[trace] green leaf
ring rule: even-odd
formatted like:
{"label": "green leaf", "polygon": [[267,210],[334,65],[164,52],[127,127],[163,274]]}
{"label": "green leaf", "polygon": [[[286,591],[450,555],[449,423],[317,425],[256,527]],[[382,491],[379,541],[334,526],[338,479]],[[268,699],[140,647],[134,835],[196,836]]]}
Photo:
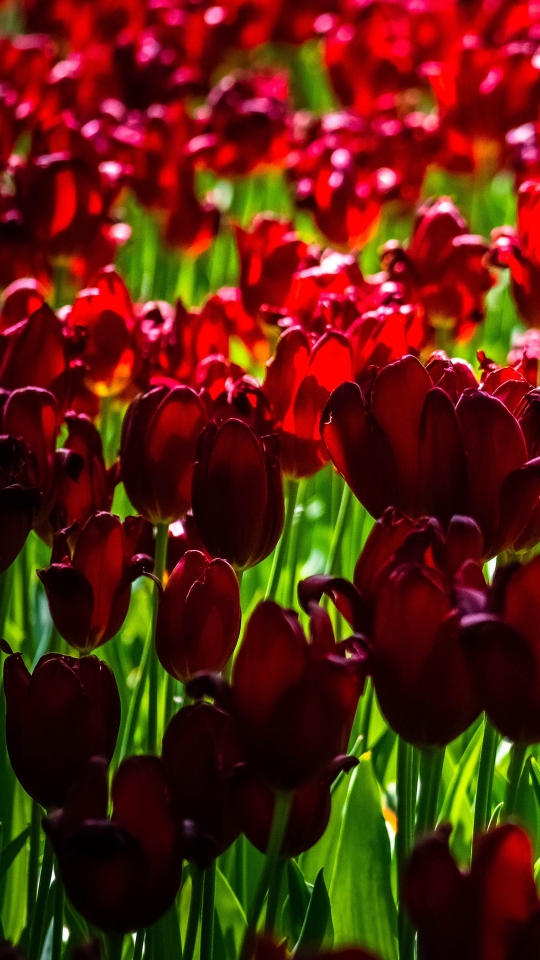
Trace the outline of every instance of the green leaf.
{"label": "green leaf", "polygon": [[473,808],[470,797],[471,784],[475,783],[475,779],[481,751],[483,735],[483,726],[479,725],[474,735],[469,742],[456,768],[443,802],[438,821],[452,823],[451,847],[459,861],[465,862],[470,855],[473,829]]}
{"label": "green leaf", "polygon": [[170,960],[171,957],[181,957],[181,945],[178,910],[177,910],[176,902],[161,919],[149,928],[147,935],[150,934],[152,950],[151,955],[153,960]]}
{"label": "green leaf", "polygon": [[291,934],[294,942],[298,939],[303,925],[310,901],[310,891],[307,886],[301,870],[294,860],[287,860],[287,878],[289,894],[288,906]]}
{"label": "green leaf", "polygon": [[19,853],[23,848],[30,833],[30,828],[29,826],[16,837],[5,848],[0,855],[0,879],[2,879]]}
{"label": "green leaf", "polygon": [[307,911],[297,944],[294,953],[305,951],[315,953],[320,950],[323,945],[328,950],[333,946],[333,931],[330,899],[327,891],[322,868],[316,878],[313,888]]}
{"label": "green leaf", "polygon": [[351,775],[330,887],[330,898],[336,946],[354,944],[370,950],[383,960],[397,960],[397,914],[391,887],[391,860],[390,843],[382,810],[381,791],[374,774],[370,752],[360,758],[360,764]]}
{"label": "green leaf", "polygon": [[216,874],[216,909],[219,915],[221,931],[228,956],[233,949],[233,956],[238,956],[243,940],[247,924],[245,914],[231,886],[221,870],[217,867]]}

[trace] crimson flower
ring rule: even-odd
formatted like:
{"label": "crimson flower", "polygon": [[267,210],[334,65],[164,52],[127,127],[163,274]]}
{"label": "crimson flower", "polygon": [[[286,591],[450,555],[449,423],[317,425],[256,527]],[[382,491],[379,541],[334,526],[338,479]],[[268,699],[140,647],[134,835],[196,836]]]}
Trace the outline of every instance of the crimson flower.
{"label": "crimson flower", "polygon": [[173,814],[177,821],[189,820],[194,826],[195,837],[191,856],[203,866],[225,851],[240,833],[234,781],[242,756],[234,724],[226,712],[211,704],[201,702],[183,708],[172,718],[163,736],[162,759],[170,783]]}
{"label": "crimson flower", "polygon": [[404,286],[407,302],[421,302],[427,320],[432,328],[450,325],[456,339],[468,338],[485,316],[485,296],[495,281],[483,261],[489,249],[481,237],[469,234],[466,222],[448,196],[425,202],[417,213],[409,246],[405,250],[395,241],[389,241],[382,250],[382,263],[389,276]]}
{"label": "crimson flower", "polygon": [[334,758],[346,753],[350,731],[359,697],[362,693],[366,674],[366,654],[359,641],[354,639],[336,644],[328,614],[319,607],[311,611],[311,643],[308,642],[295,613],[281,608],[272,601],[264,601],[257,606],[248,623],[233,669],[231,691],[234,714],[240,728],[250,764],[276,788],[297,789],[318,775],[322,776]]}
{"label": "crimson flower", "polygon": [[282,478],[276,437],[272,436],[259,439],[247,425],[238,419],[230,419],[221,425],[212,420],[202,432],[198,442],[193,471],[192,499],[194,519],[204,546],[212,556],[227,559],[237,571],[258,564],[273,550],[280,536],[283,524],[284,508]]}
{"label": "crimson flower", "polygon": [[22,440],[5,435],[0,437],[0,528],[1,532],[0,563],[0,573],[4,572],[11,564],[22,549],[33,525],[34,519],[39,507],[40,497],[33,455],[26,443]]}
{"label": "crimson flower", "polygon": [[345,383],[331,394],[322,417],[321,434],[333,462],[360,501],[373,516],[379,517],[386,507],[392,505],[411,517],[436,516],[445,526],[455,513],[474,517],[482,532],[486,559],[517,543],[525,530],[540,493],[539,461],[529,459],[523,432],[515,417],[498,398],[478,389],[465,389],[454,405],[455,385],[450,391],[436,384],[441,371],[434,371],[435,384],[429,372],[413,356],[407,356],[381,369],[366,396],[356,384]]}
{"label": "crimson flower", "polygon": [[517,229],[502,227],[493,231],[493,240],[489,257],[492,266],[510,269],[511,290],[520,316],[529,327],[540,328],[540,310],[538,305],[540,293],[540,237],[538,233],[537,220],[540,201],[540,180],[527,180],[518,189]]}
{"label": "crimson flower", "polygon": [[261,306],[282,307],[288,294],[294,273],[298,270],[306,252],[306,245],[297,235],[291,222],[264,214],[258,214],[253,220],[249,232],[235,225],[235,234],[240,262],[240,286],[244,305],[249,314],[256,317]]}
{"label": "crimson flower", "polygon": [[71,550],[68,531],[62,531],[54,537],[51,566],[37,572],[45,588],[53,621],[61,636],[74,647],[87,652],[103,644],[119,631],[128,612],[132,582],[153,566],[150,558],[143,555],[134,555],[134,549],[138,539],[142,522],[139,518],[129,517],[123,523],[115,516],[101,511],[90,517],[78,535],[75,547]]}
{"label": "crimson flower", "polygon": [[504,736],[514,741],[536,743],[540,741],[540,634],[536,612],[539,606],[540,570],[540,556],[525,564],[512,564],[498,569],[490,590],[488,610],[466,617],[465,641],[467,653],[479,698],[490,720]]}
{"label": "crimson flower", "polygon": [[195,392],[186,386],[167,387],[161,386],[153,389],[138,398],[130,405],[123,421],[120,459],[122,478],[129,498],[139,513],[154,524],[172,523],[185,515],[190,507],[193,461],[197,441],[206,420],[203,404]]}
{"label": "crimson flower", "polygon": [[122,762],[112,781],[112,816],[108,819],[108,780],[106,763],[95,758],[88,764],[85,776],[71,792],[63,808],[46,818],[43,825],[56,853],[61,879],[72,904],[88,922],[107,932],[127,933],[154,923],[172,906],[180,885],[182,857],[185,845],[183,835],[173,817],[169,786],[161,760],[153,756],[133,756]]}
{"label": "crimson flower", "polygon": [[285,474],[298,478],[312,475],[326,463],[328,458],[319,430],[320,416],[330,393],[338,386],[352,377],[350,345],[346,337],[337,331],[329,330],[313,344],[301,327],[290,327],[279,339],[274,355],[267,365],[266,377],[263,388],[272,412],[276,432],[280,435],[282,468]]}
{"label": "crimson flower", "polygon": [[501,960],[534,960],[540,946],[540,903],[534,882],[531,843],[525,832],[515,825],[505,824],[475,839],[470,873],[461,873],[449,850],[449,828],[443,827],[417,844],[405,869],[402,888],[405,905],[418,934],[418,960],[476,960],[480,957]]}
{"label": "crimson flower", "polygon": [[171,573],[159,605],[156,629],[156,649],[161,664],[168,673],[185,683],[197,672],[214,673],[220,672],[232,655],[239,635],[241,619],[239,586],[233,568],[223,559],[210,560],[199,550],[188,550]]}
{"label": "crimson flower", "polygon": [[[30,281],[19,281],[18,304],[14,302],[17,295],[15,290],[5,298],[3,316],[13,310],[22,308],[20,301],[22,295],[27,302],[28,312],[21,316],[12,317],[13,323],[5,327],[0,335],[0,385],[3,389],[12,391],[29,386],[48,390],[55,396],[60,410],[65,411],[70,399],[72,376],[67,340],[63,334],[60,320],[48,305],[42,302],[36,306],[35,299],[37,292],[31,288],[27,291],[19,285]],[[13,289],[18,284],[12,284]]]}
{"label": "crimson flower", "polygon": [[114,752],[120,721],[120,701],[114,675],[107,665],[94,656],[78,659],[57,654],[47,654],[39,660],[31,675],[28,671],[20,654],[11,654],[4,667],[4,686],[6,698],[6,741],[10,760],[17,778],[30,796],[45,808],[58,807],[63,805],[72,786],[84,772],[88,761],[96,755],[109,763]]}

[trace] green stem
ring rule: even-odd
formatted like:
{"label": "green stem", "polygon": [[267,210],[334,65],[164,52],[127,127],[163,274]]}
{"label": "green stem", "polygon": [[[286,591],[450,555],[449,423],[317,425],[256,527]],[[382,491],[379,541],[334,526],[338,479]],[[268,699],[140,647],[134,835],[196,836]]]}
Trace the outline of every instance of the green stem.
{"label": "green stem", "polygon": [[[398,887],[400,889],[404,868],[412,847],[412,827],[414,814],[413,797],[414,762],[412,746],[399,737],[398,742],[397,769],[397,813],[398,827],[396,837],[396,846]],[[400,892],[398,907],[398,921],[399,955],[400,960],[413,960],[414,950],[414,934],[403,904],[403,899]]]}
{"label": "green stem", "polygon": [[[53,926],[51,960],[61,960],[62,947],[63,941],[64,905],[64,888],[59,876],[56,874],[56,881],[54,905]],[[121,958],[121,951],[118,955],[118,960]]]}
{"label": "green stem", "polygon": [[420,779],[421,785],[416,822],[416,836],[421,836],[425,833],[432,831],[435,827],[437,818],[437,803],[444,762],[445,748],[434,748],[422,749],[420,760]]}
{"label": "green stem", "polygon": [[307,480],[300,482],[291,531],[287,562],[289,577],[286,605],[289,607],[293,607],[295,599],[296,581],[296,573],[303,521],[305,515],[304,504]]}
{"label": "green stem", "polygon": [[[153,599],[153,608],[152,629],[149,671],[149,681],[148,685],[149,695],[148,720],[148,753],[157,753],[158,741],[159,663],[155,648],[155,636],[160,595],[156,589]],[[168,524],[160,524],[157,527],[155,545],[154,574],[162,583],[165,571],[168,540]]]}
{"label": "green stem", "polygon": [[508,772],[508,780],[504,804],[504,812],[506,817],[510,817],[515,811],[517,797],[518,793],[519,783],[525,759],[527,749],[527,745],[520,742],[515,742],[511,748],[510,761]]}
{"label": "green stem", "polygon": [[342,543],[343,534],[348,523],[352,506],[352,491],[344,482],[342,495],[336,523],[333,532],[325,569],[326,574],[334,573],[338,575],[340,571],[334,569],[338,551],[341,547]]}
{"label": "green stem", "polygon": [[107,945],[106,954],[107,960],[121,960],[122,956],[124,939],[124,934],[110,933],[106,937],[106,947]]}
{"label": "green stem", "polygon": [[38,803],[32,800],[30,832],[30,842],[27,883],[27,923],[29,923],[35,905],[37,893],[39,872],[40,836],[42,811]]}
{"label": "green stem", "polygon": [[366,752],[369,748],[369,734],[374,696],[374,690],[371,678],[368,678],[367,683],[367,688],[365,693],[362,713],[360,733],[363,739],[362,742],[362,750]]}
{"label": "green stem", "polygon": [[491,814],[491,802],[493,781],[497,749],[499,740],[499,734],[486,717],[485,722],[478,774],[474,818],[473,837],[485,831],[488,825]]}
{"label": "green stem", "polygon": [[271,571],[265,594],[265,599],[275,599],[277,592],[283,563],[286,557],[286,550],[288,543],[293,520],[298,492],[299,482],[291,477],[287,482],[287,492],[286,507],[284,523],[282,534],[274,553]]}
{"label": "green stem", "polygon": [[204,878],[201,921],[201,935],[200,960],[212,960],[213,952],[214,930],[215,898],[216,876],[216,865],[215,860],[204,870]]}
{"label": "green stem", "polygon": [[140,665],[140,676],[136,687],[131,696],[128,714],[124,729],[121,747],[119,755],[119,761],[132,752],[134,739],[143,695],[145,689],[149,671],[152,648],[151,637],[145,646]]}
{"label": "green stem", "polygon": [[145,930],[144,929],[137,931],[134,947],[133,960],[142,960],[143,949],[144,945],[145,935]]}
{"label": "green stem", "polygon": [[269,865],[268,892],[268,898],[265,928],[265,933],[271,940],[273,937],[276,920],[283,865],[281,854],[291,807],[293,795],[291,791],[280,791],[276,792],[272,826],[267,853]]}
{"label": "green stem", "polygon": [[[267,891],[268,891],[268,905],[278,897],[281,875],[276,878],[276,868],[285,836],[292,798],[292,793],[287,791],[277,791],[275,801],[272,826],[267,851],[267,859],[256,890],[240,955],[240,960],[248,960],[254,942],[259,918]],[[272,919],[271,911],[269,916],[267,907],[265,931],[271,937],[274,928],[268,929],[269,923]],[[279,886],[275,883],[279,879]],[[274,892],[277,885],[277,894]]]}
{"label": "green stem", "polygon": [[192,960],[196,942],[203,897],[204,873],[196,864],[192,863],[190,867],[192,886],[186,937],[182,956],[182,960]]}
{"label": "green stem", "polygon": [[48,896],[51,880],[53,865],[53,852],[52,845],[47,837],[45,842],[42,865],[35,908],[30,935],[29,954],[29,960],[36,960],[40,957],[43,933],[43,927]]}

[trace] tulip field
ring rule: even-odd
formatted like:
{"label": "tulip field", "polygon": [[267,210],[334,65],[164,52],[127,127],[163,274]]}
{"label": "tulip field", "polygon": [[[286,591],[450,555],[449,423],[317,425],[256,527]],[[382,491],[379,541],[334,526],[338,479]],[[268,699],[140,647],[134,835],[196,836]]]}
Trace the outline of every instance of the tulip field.
{"label": "tulip field", "polygon": [[523,0],[0,0],[0,960],[540,960],[540,3]]}

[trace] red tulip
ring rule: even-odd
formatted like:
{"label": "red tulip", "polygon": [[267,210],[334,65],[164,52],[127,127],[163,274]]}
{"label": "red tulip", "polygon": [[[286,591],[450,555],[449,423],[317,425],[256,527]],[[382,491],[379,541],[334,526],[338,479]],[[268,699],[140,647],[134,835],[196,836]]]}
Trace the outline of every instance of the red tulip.
{"label": "red tulip", "polygon": [[362,692],[366,673],[366,657],[362,647],[354,640],[336,644],[328,615],[319,607],[312,616],[312,642],[308,643],[295,613],[281,608],[272,601],[264,601],[257,606],[247,625],[243,641],[234,663],[231,690],[235,713],[248,753],[249,762],[276,788],[297,789],[323,772],[336,757],[346,753],[350,731],[359,697]]}
{"label": "red tulip", "polygon": [[493,581],[488,611],[469,616],[465,621],[465,634],[466,648],[479,698],[492,723],[509,739],[529,743],[540,743],[540,632],[538,625],[540,574],[540,558],[536,557],[527,564],[500,568]]}
{"label": "red tulip", "polygon": [[140,514],[154,524],[173,523],[186,514],[191,504],[191,487],[195,448],[206,419],[202,402],[194,391],[184,385],[170,389],[164,386],[155,388],[132,402],[124,418],[120,456],[122,478],[129,498]]}
{"label": "red tulip", "polygon": [[24,441],[8,436],[0,436],[0,529],[1,533],[0,560],[0,573],[4,572],[11,564],[22,549],[31,530],[40,505],[40,494],[33,454]]}
{"label": "red tulip", "polygon": [[94,656],[77,659],[50,653],[40,658],[31,676],[20,654],[13,654],[7,658],[4,668],[4,685],[6,697],[6,742],[11,763],[18,780],[34,800],[46,808],[62,807],[72,786],[84,772],[88,761],[95,756],[103,757],[108,765],[113,756],[120,723],[120,700],[114,676],[108,666]]}
{"label": "red tulip", "polygon": [[[331,784],[342,770],[348,771],[359,762],[353,757],[342,757],[336,759],[322,776],[317,776],[294,791],[285,834],[281,850],[284,857],[295,857],[314,846],[324,833],[328,824],[331,811]],[[270,836],[275,804],[275,792],[263,776],[239,777],[235,793],[238,816],[242,831],[250,842],[264,854],[267,850]]]}
{"label": "red tulip", "polygon": [[56,455],[56,442],[59,430],[59,414],[55,397],[48,391],[35,387],[26,387],[14,391],[10,394],[4,406],[2,415],[4,432],[24,440],[32,452],[33,470],[36,484],[41,492],[39,507],[34,518],[34,524],[37,528],[48,517],[54,501],[57,460]]}
{"label": "red tulip", "polygon": [[281,337],[277,344],[274,356],[268,363],[266,377],[263,389],[268,399],[274,420],[275,428],[281,439],[281,458],[284,473],[294,477],[311,476],[327,462],[327,453],[320,436],[319,426],[321,413],[332,390],[352,377],[351,352],[348,340],[343,334],[329,330],[312,346],[308,337],[300,327],[291,327]]}
{"label": "red tulip", "polygon": [[261,306],[282,307],[288,295],[294,273],[299,269],[306,252],[306,245],[298,237],[291,222],[264,214],[259,214],[254,218],[249,232],[238,226],[234,227],[240,263],[240,286],[244,306],[250,315],[256,317]]}
{"label": "red tulip", "polygon": [[88,922],[107,932],[126,933],[154,924],[172,906],[180,885],[182,856],[185,846],[183,834],[174,821],[169,788],[164,768],[158,757],[137,756],[124,759],[112,781],[112,816],[108,819],[108,785],[106,764],[94,758],[88,766],[85,777],[71,793],[63,807],[45,820],[44,826],[56,853],[61,879],[72,904]]}
{"label": "red tulip", "polygon": [[460,872],[448,848],[449,830],[441,827],[434,835],[425,838],[417,845],[406,867],[403,879],[403,895],[408,912],[418,932],[418,960],[454,960],[458,957],[468,960],[530,960],[537,955],[539,940],[540,903],[534,882],[531,845],[526,833],[515,825],[503,825],[476,839],[470,872],[465,874]]}
{"label": "red tulip", "polygon": [[540,200],[540,180],[528,180],[520,186],[518,193],[518,206],[517,229],[502,227],[493,231],[493,240],[489,258],[492,265],[510,269],[512,294],[520,316],[528,326],[536,328],[540,326],[540,311],[538,307],[538,298],[540,291],[540,245],[535,221]]}
{"label": "red tulip", "polygon": [[447,391],[434,385],[429,372],[413,357],[407,356],[382,369],[375,378],[368,400],[356,384],[345,383],[331,394],[322,417],[320,433],[334,463],[357,497],[373,516],[379,517],[387,506],[393,505],[409,516],[435,515],[445,526],[453,514],[465,514],[474,518],[482,530],[486,558],[512,546],[524,532],[540,494],[540,475],[537,460],[529,461],[523,433],[517,421],[500,400],[479,390],[464,390],[455,407]]}
{"label": "red tulip", "polygon": [[235,573],[226,561],[220,559],[210,560],[198,550],[188,550],[174,569],[167,583],[159,605],[156,633],[156,649],[161,664],[168,673],[185,683],[197,672],[216,673],[222,670],[234,651],[239,634],[241,620],[239,587]]}
{"label": "red tulip", "polygon": [[189,820],[194,825],[195,837],[192,857],[204,866],[225,850],[240,833],[234,784],[235,769],[243,761],[233,722],[225,712],[205,702],[183,707],[170,721],[163,738],[162,758],[172,790],[172,810],[177,821]]}
{"label": "red tulip", "polygon": [[[61,411],[65,410],[69,402],[72,383],[67,341],[62,332],[61,324],[56,315],[47,304],[42,303],[37,309],[31,301],[29,305],[35,309],[19,318],[0,334],[0,387],[10,391],[26,387],[40,387],[53,393]],[[13,299],[14,293],[4,306],[8,307]]]}
{"label": "red tulip", "polygon": [[[117,463],[107,471],[104,461],[100,434],[87,416],[71,414],[64,419],[68,427],[68,434],[61,450],[57,450],[57,474],[55,491],[56,495],[50,519],[54,532],[70,526],[78,520],[83,525],[93,513],[110,510],[118,474]],[[77,476],[73,477],[73,470],[69,465],[76,457],[78,462]]]}
{"label": "red tulip", "polygon": [[185,251],[194,257],[198,256],[205,250],[218,234],[221,216],[218,208],[208,196],[201,203],[195,192],[195,173],[192,156],[183,156],[178,165],[176,176],[176,192],[166,228],[166,239],[168,243]]}
{"label": "red tulip", "polygon": [[89,280],[87,289],[80,291],[65,319],[66,329],[73,333],[85,333],[85,346],[82,358],[86,367],[85,386],[100,397],[115,396],[121,393],[131,381],[137,361],[136,345],[133,334],[134,322],[133,308],[127,288],[113,267],[108,266],[99,270]]}
{"label": "red tulip", "polygon": [[79,534],[73,551],[69,545],[69,530],[56,535],[53,547],[52,565],[37,573],[45,588],[53,621],[61,636],[74,647],[87,652],[103,644],[120,630],[128,611],[131,593],[131,582],[153,566],[150,558],[142,555],[134,555],[134,549],[140,532],[141,520],[130,516],[122,524],[118,517],[102,512],[90,517]]}
{"label": "red tulip", "polygon": [[282,479],[275,437],[258,438],[246,424],[236,419],[230,419],[220,426],[213,420],[205,427],[199,439],[193,473],[192,497],[194,518],[203,543],[212,556],[226,559],[239,571],[261,562],[274,548],[282,531],[284,510]]}
{"label": "red tulip", "polygon": [[382,262],[390,277],[405,286],[407,302],[419,301],[423,306],[427,320],[432,328],[451,325],[456,338],[466,338],[471,335],[475,327],[485,316],[485,296],[495,281],[483,261],[488,249],[481,237],[468,234],[466,222],[448,196],[424,204],[417,213],[410,244],[405,252],[396,241],[391,241],[383,247]]}

